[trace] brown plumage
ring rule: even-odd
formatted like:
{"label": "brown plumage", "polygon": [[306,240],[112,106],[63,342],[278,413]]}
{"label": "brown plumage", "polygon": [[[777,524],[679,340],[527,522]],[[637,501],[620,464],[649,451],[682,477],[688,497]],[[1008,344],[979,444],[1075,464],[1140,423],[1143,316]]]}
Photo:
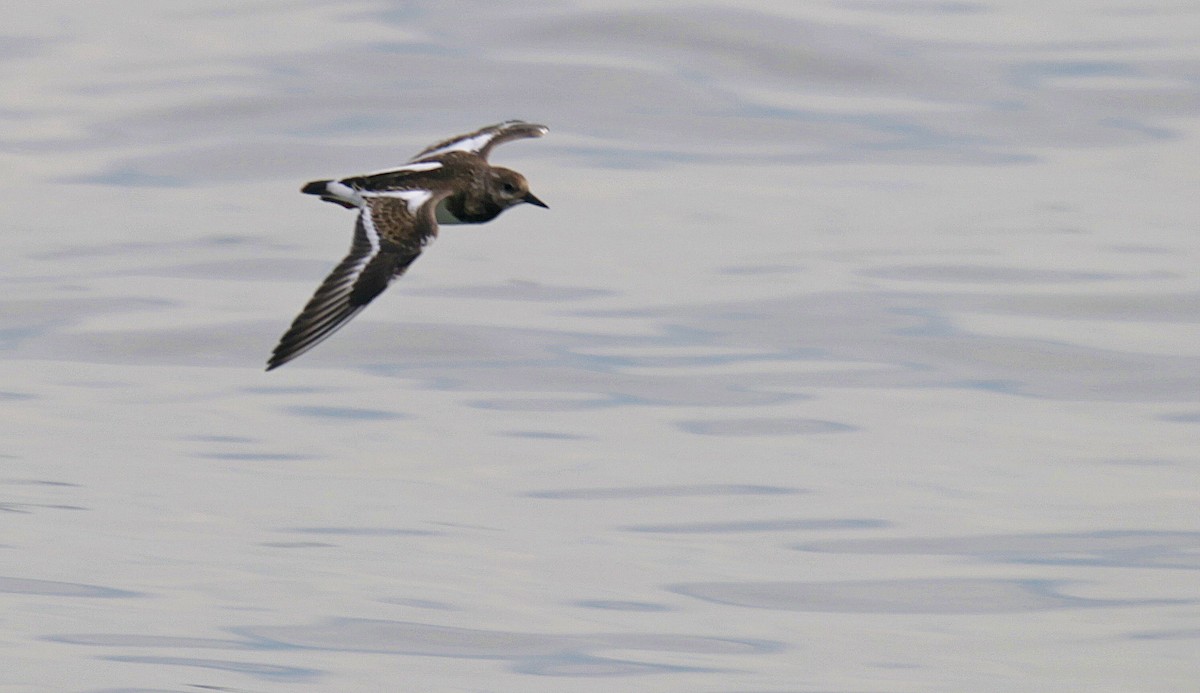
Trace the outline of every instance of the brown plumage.
{"label": "brown plumage", "polygon": [[507,121],[441,142],[422,151],[406,165],[366,175],[307,183],[301,191],[359,212],[350,252],[323,282],[276,346],[266,368],[269,372],[308,351],[347,323],[396,278],[403,274],[438,231],[438,224],[486,223],[510,207],[524,203],[547,207],[530,192],[526,179],[514,170],[488,165],[487,156],[496,145],[511,140],[545,135],[547,127],[520,121]]}

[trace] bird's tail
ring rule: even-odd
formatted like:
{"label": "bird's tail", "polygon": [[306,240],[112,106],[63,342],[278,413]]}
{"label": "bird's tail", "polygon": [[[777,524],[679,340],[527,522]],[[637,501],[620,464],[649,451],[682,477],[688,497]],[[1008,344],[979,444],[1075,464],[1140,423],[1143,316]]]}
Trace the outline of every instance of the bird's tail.
{"label": "bird's tail", "polygon": [[301,189],[302,193],[320,196],[322,200],[338,204],[347,208],[363,207],[363,199],[353,188],[341,182],[332,180],[319,180],[306,183]]}
{"label": "bird's tail", "polygon": [[328,184],[334,182],[330,180],[319,180],[306,183],[301,190],[302,193],[316,195],[326,195],[327,193]]}

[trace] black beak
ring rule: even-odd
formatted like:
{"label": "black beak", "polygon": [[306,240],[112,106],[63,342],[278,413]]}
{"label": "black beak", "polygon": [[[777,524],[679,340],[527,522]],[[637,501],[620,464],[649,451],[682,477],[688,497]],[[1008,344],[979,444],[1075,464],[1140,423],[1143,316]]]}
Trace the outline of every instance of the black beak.
{"label": "black beak", "polygon": [[549,209],[547,205],[531,193],[528,193],[523,199],[524,202],[540,207]]}

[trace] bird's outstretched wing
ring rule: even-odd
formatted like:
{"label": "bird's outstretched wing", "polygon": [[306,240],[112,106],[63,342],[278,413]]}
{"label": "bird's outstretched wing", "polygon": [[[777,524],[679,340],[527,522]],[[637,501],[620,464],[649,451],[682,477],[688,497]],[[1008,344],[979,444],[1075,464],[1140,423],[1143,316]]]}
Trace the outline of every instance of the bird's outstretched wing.
{"label": "bird's outstretched wing", "polygon": [[439,197],[427,191],[395,191],[388,193],[364,193],[365,202],[358,216],[350,252],[322,283],[275,348],[267,366],[268,371],[295,359],[329,337],[356,315],[416,260],[425,244],[436,234],[437,228],[431,204],[436,205]]}
{"label": "bird's outstretched wing", "polygon": [[417,162],[452,151],[462,151],[476,154],[485,159],[494,147],[508,141],[525,138],[541,137],[549,131],[546,126],[517,120],[512,120],[485,127],[471,133],[456,136],[430,146],[415,156],[410,161]]}
{"label": "bird's outstretched wing", "polygon": [[[489,180],[486,158],[496,145],[516,139],[540,137],[548,132],[547,127],[513,119],[448,139],[423,150],[405,165],[345,179],[313,181],[304,185],[301,191],[359,212],[350,252],[326,278],[280,340],[267,364],[270,371],[300,356],[340,329],[415,261],[425,244],[437,234],[436,207],[453,194],[464,194],[461,187],[480,175]],[[462,218],[473,224],[491,219],[506,207],[496,203],[496,209]],[[546,206],[530,194],[506,205],[522,201]],[[519,175],[508,171],[518,182],[523,183]]]}

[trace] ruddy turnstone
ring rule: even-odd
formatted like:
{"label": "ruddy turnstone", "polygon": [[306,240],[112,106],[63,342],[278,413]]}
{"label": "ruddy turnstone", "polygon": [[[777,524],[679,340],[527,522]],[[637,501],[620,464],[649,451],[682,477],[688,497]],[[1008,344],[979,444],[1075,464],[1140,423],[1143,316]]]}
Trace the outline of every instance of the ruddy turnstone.
{"label": "ruddy turnstone", "polygon": [[402,166],[339,180],[323,180],[307,183],[301,191],[345,207],[359,210],[350,252],[326,278],[280,340],[267,364],[268,372],[296,358],[336,332],[385,289],[392,280],[401,276],[438,232],[438,225],[488,222],[510,207],[524,203],[548,207],[530,192],[526,179],[517,171],[489,165],[487,158],[494,146],[511,140],[544,136],[548,131],[546,126],[512,120],[453,137],[425,149]]}

